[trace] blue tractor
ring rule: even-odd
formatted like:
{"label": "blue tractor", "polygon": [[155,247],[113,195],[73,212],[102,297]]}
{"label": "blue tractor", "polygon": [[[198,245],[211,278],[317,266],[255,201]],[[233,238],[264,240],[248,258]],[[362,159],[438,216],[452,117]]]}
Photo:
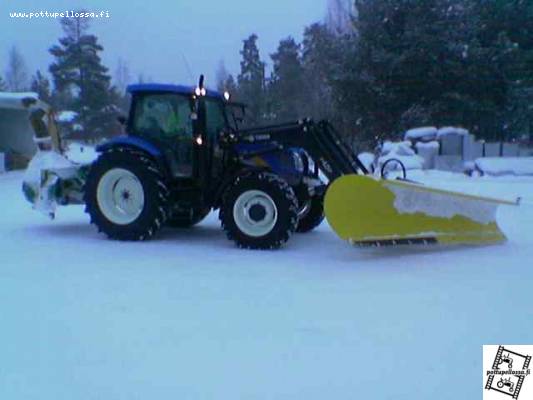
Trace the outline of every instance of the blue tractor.
{"label": "blue tractor", "polygon": [[223,94],[204,88],[202,76],[198,87],[154,84],[132,85],[128,89],[132,99],[129,116],[122,121],[127,133],[98,147],[99,156],[89,169],[84,191],[84,202],[92,223],[111,239],[133,241],[150,239],[164,226],[184,228],[198,224],[211,210],[218,210],[221,224],[228,237],[240,247],[251,249],[276,249],[283,245],[294,232],[309,232],[319,225],[324,217],[323,202],[327,184],[321,180],[320,170],[331,180],[343,174],[366,171],[359,161],[337,137],[328,122],[317,123],[307,120],[287,124],[249,129],[240,129],[245,105],[230,102],[227,92]]}

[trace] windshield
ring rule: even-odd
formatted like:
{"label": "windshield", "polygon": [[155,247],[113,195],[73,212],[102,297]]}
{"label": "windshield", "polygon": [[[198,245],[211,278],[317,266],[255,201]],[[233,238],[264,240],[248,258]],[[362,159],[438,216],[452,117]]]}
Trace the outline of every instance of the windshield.
{"label": "windshield", "polygon": [[229,124],[231,128],[237,131],[242,127],[244,123],[245,113],[245,108],[242,104],[234,103],[226,103],[225,108],[227,119]]}

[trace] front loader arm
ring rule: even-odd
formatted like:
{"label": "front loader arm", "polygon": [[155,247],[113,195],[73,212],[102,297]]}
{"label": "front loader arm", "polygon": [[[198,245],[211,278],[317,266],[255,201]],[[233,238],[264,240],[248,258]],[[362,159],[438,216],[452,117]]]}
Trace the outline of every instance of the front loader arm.
{"label": "front loader arm", "polygon": [[368,174],[368,171],[352,150],[342,139],[329,122],[323,121],[316,123],[310,120],[306,120],[293,123],[269,126],[240,131],[238,139],[240,142],[249,143],[274,142],[283,147],[300,147],[307,151],[318,166],[331,182],[343,175],[354,174]]}

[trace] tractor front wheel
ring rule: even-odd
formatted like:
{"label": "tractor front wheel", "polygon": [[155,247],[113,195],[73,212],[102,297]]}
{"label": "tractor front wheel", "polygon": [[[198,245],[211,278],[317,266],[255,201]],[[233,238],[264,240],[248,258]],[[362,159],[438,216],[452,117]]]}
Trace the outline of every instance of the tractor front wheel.
{"label": "tractor front wheel", "polygon": [[302,213],[299,219],[297,230],[298,233],[306,233],[310,232],[320,225],[324,219],[324,204],[323,206],[324,196],[314,196],[307,201],[303,208]]}
{"label": "tractor front wheel", "polygon": [[137,241],[149,239],[156,234],[166,221],[167,215],[169,194],[162,175],[156,164],[142,153],[132,152],[126,149],[104,152],[91,167],[87,180],[85,190],[86,212],[91,216],[91,223],[95,224],[100,232],[104,233],[111,239],[126,241]]}
{"label": "tractor front wheel", "polygon": [[287,242],[291,235],[296,229],[298,221],[297,201],[293,190],[285,181],[276,175],[265,172],[257,172],[238,178],[232,186],[226,191],[220,213],[221,224],[229,239],[234,241],[240,248],[255,249],[277,249]]}

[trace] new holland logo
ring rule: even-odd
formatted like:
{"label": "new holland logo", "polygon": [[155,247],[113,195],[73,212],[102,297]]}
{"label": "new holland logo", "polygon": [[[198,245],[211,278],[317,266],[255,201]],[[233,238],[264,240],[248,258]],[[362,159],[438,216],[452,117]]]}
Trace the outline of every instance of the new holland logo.
{"label": "new holland logo", "polygon": [[529,368],[533,351],[533,346],[507,345],[501,346],[483,346],[484,383],[485,387],[483,398],[485,400],[513,398],[511,399],[533,399],[533,378],[529,377],[531,373]]}

